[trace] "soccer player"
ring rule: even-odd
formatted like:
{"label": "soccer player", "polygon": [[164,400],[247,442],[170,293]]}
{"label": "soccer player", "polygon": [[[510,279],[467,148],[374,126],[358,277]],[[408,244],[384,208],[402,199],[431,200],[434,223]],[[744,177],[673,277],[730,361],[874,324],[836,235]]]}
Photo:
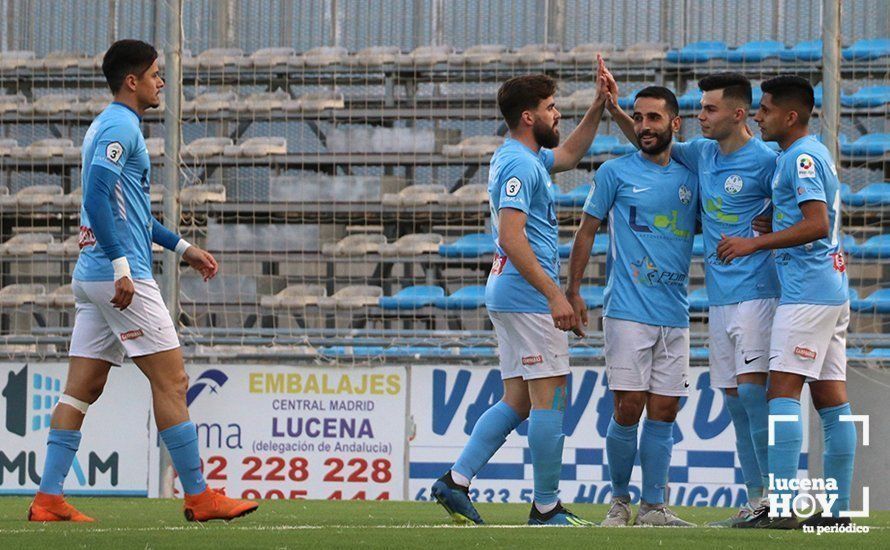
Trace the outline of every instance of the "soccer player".
{"label": "soccer player", "polygon": [[634,129],[641,151],[602,163],[596,174],[571,251],[567,295],[582,326],[587,324],[587,310],[579,291],[596,233],[603,221],[609,218],[610,248],[608,253],[604,313],[605,358],[609,388],[614,394],[614,415],[607,430],[606,447],[614,500],[602,526],[627,526],[631,520],[629,483],[638,447],[638,424],[645,406],[646,413],[639,445],[639,457],[642,468],[642,500],[634,525],[659,526],[692,526],[667,508],[664,499],[672,449],[674,424],[681,397],[688,395],[689,343],[689,318],[686,291],[698,210],[698,186],[694,173],[671,159],[672,135],[680,129],[679,107],[675,95],[665,87],[651,86],[638,92],[634,105]]}
{"label": "soccer player", "polygon": [[[779,76],[764,82],[761,87],[764,94],[755,117],[764,139],[777,141],[782,149],[772,184],[773,228],[775,232],[754,237],[727,236],[718,244],[718,257],[727,262],[735,262],[764,250],[775,250],[781,297],[772,326],[768,394],[768,414],[796,416],[797,421],[777,421],[774,426],[775,442],[768,447],[769,474],[777,481],[797,478],[802,439],[800,396],[804,383],[808,381],[813,404],[821,417],[824,437],[824,477],[836,479],[838,499],[829,511],[811,517],[803,524],[820,525],[849,524],[849,518],[838,518],[838,511],[848,511],[857,433],[853,423],[839,417],[852,414],[846,391],[846,333],[850,316],[847,275],[840,238],[840,189],[836,166],[829,152],[807,129],[814,105],[814,92],[809,82],[797,76]],[[754,517],[736,527],[796,528],[799,524],[795,518],[769,518],[769,508],[764,508]],[[777,495],[789,495],[790,491],[779,490]]]}
{"label": "soccer player", "polygon": [[469,482],[504,443],[508,435],[525,419],[529,419],[528,438],[534,473],[534,500],[527,523],[534,525],[592,526],[562,507],[558,495],[564,441],[563,416],[566,403],[566,378],[569,372],[568,333],[576,325],[573,312],[559,285],[558,225],[554,197],[557,190],[549,174],[574,168],[590,147],[604,108],[604,98],[598,96],[564,144],[559,146],[559,113],[555,104],[556,83],[547,75],[528,75],[509,79],[499,89],[497,101],[511,135],[492,157],[489,175],[490,204],[496,252],[486,288],[486,304],[497,336],[504,391],[504,398],[483,414],[475,425],[468,443],[452,468],[432,486],[432,494],[458,522],[483,523],[468,497]]}
{"label": "soccer player", "polygon": [[139,124],[145,110],[158,107],[164,83],[159,73],[156,50],[149,44],[134,40],[115,41],[104,56],[102,69],[115,100],[93,121],[84,138],[82,158],[83,203],[81,213],[80,254],[74,272],[72,285],[76,303],[75,321],[70,348],[70,360],[65,390],[53,412],[41,485],[27,514],[30,521],[94,521],[66,502],[61,492],[81,439],[80,429],[89,406],[99,398],[112,365],[120,365],[127,354],[150,381],[155,417],[159,433],[169,452],[185,492],[184,513],[189,521],[236,518],[256,510],[257,503],[231,499],[208,488],[202,474],[195,424],[190,422],[185,398],[187,377],[176,331],[152,275],[152,241],[176,252],[208,281],[219,269],[211,254],[185,241],[152,218],[149,198],[150,160]]}
{"label": "soccer player", "polygon": [[[752,88],[749,80],[741,74],[723,73],[706,76],[698,82],[702,97],[698,118],[704,139],[672,144],[671,157],[696,173],[700,183],[702,224],[705,255],[705,280],[709,303],[709,358],[711,387],[721,390],[734,427],[737,453],[745,480],[748,502],[733,517],[709,524],[715,527],[727,527],[749,518],[763,503],[767,478],[767,411],[766,387],[771,326],[780,291],[772,251],[763,250],[731,263],[725,263],[717,257],[717,246],[723,235],[753,237],[755,220],[771,207],[771,183],[778,155],[748,131],[747,118],[752,101]],[[611,114],[631,141],[635,141],[633,122],[613,100],[606,102]],[[617,98],[617,88],[607,74],[610,85],[609,97]]]}

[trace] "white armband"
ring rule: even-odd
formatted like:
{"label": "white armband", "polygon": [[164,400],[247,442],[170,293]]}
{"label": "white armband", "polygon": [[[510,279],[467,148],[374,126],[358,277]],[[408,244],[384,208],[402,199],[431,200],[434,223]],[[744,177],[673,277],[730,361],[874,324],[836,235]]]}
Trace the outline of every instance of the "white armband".
{"label": "white armband", "polygon": [[112,260],[114,272],[114,282],[124,277],[128,277],[132,279],[131,275],[130,268],[127,258],[124,256]]}
{"label": "white armband", "polygon": [[182,256],[188,248],[192,245],[184,239],[180,238],[180,239],[175,247],[175,252],[180,256]]}

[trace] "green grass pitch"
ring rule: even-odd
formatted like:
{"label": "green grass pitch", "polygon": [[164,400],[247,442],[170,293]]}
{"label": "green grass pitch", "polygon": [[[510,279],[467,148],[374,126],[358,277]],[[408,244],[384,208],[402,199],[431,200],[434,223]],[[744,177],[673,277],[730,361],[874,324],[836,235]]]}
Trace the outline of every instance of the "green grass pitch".
{"label": "green grass pitch", "polygon": [[[808,534],[798,531],[780,531],[701,528],[539,528],[522,526],[528,515],[528,504],[479,504],[478,508],[489,527],[452,527],[443,509],[436,504],[424,502],[306,501],[264,501],[257,512],[234,522],[187,523],[183,518],[180,501],[113,498],[72,498],[71,502],[85,513],[98,519],[94,524],[30,523],[25,520],[29,497],[0,497],[0,549],[36,548],[51,550],[118,548],[317,548],[538,548],[652,548],[758,548],[764,545],[781,545],[785,548],[829,548],[846,550],[859,547],[890,548],[890,512],[875,512],[857,524],[871,526],[867,534]],[[701,524],[727,517],[731,509],[679,508],[673,508],[684,519]],[[569,505],[578,516],[598,522],[608,509],[605,505]]]}

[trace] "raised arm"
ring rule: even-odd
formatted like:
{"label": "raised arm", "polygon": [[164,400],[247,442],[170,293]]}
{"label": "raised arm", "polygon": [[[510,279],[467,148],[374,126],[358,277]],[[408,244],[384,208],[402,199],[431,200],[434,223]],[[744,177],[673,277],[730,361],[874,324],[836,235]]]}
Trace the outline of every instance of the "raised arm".
{"label": "raised arm", "polygon": [[603,85],[599,82],[604,78],[603,71],[605,67],[601,56],[598,53],[597,86],[597,93],[593,102],[578,125],[560,146],[554,149],[554,162],[551,172],[560,172],[574,169],[589,149],[596,135],[605,107],[606,97],[599,91]]}

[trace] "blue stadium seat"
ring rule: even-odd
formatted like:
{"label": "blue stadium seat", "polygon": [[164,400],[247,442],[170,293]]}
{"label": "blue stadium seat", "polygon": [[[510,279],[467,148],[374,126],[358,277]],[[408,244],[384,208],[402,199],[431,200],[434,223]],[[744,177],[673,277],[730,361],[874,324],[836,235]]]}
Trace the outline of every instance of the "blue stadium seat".
{"label": "blue stadium seat", "polygon": [[476,233],[462,236],[452,243],[440,245],[439,250],[439,255],[443,257],[458,258],[474,258],[495,253],[495,247],[492,235],[487,233]]}
{"label": "blue stadium seat", "polygon": [[[879,182],[869,184],[856,193],[849,194],[844,202],[851,206],[883,206],[890,205],[890,183]],[[842,199],[844,198],[842,189]]]}
{"label": "blue stadium seat", "polygon": [[485,285],[472,285],[460,288],[449,296],[437,298],[434,303],[437,308],[448,310],[458,310],[477,309],[485,306]]}
{"label": "blue stadium seat", "polygon": [[709,359],[709,352],[708,348],[704,347],[694,347],[690,349],[690,358],[698,360],[705,360]]}
{"label": "blue stadium seat", "polygon": [[890,133],[879,133],[875,134],[869,134],[859,137],[855,142],[842,142],[840,146],[842,154],[855,157],[876,156],[881,156],[890,150]]}
{"label": "blue stadium seat", "polygon": [[677,98],[681,110],[696,110],[700,109],[701,105],[702,92],[697,88],[693,88]]}
{"label": "blue stadium seat", "polygon": [[689,311],[699,312],[708,311],[708,300],[706,288],[699,288],[688,294]]}
{"label": "blue stadium seat", "polygon": [[688,44],[681,49],[668,51],[666,55],[666,61],[674,63],[701,63],[709,61],[712,59],[719,59],[725,57],[728,51],[726,43],[718,41],[701,41]]}
{"label": "blue stadium seat", "polygon": [[848,359],[865,359],[869,355],[860,348],[847,348],[846,355]]}
{"label": "blue stadium seat", "polygon": [[744,44],[735,50],[731,50],[726,54],[726,59],[731,62],[760,62],[770,58],[777,57],[786,49],[783,43],[775,41],[753,41]]}
{"label": "blue stadium seat", "polygon": [[603,307],[604,303],[604,294],[605,288],[598,286],[581,287],[580,294],[588,308],[593,309]]}
{"label": "blue stadium seat", "polygon": [[618,104],[622,109],[627,110],[632,110],[636,95],[639,91],[639,89],[636,89],[632,91],[626,96],[618,98]]}
{"label": "blue stadium seat", "polygon": [[874,348],[867,354],[868,358],[879,359],[890,359],[890,348]]}
{"label": "blue stadium seat", "polygon": [[857,311],[884,314],[890,313],[890,288],[884,288],[874,292],[868,296],[858,301],[857,306],[858,306]]}
{"label": "blue stadium seat", "polygon": [[704,251],[703,234],[697,234],[694,236],[693,249],[692,251],[694,256],[704,256]]}
{"label": "blue stadium seat", "polygon": [[637,152],[637,147],[630,143],[625,141],[621,141],[610,150],[610,154],[614,155],[621,156]]}
{"label": "blue stadium seat", "polygon": [[379,301],[379,306],[385,310],[406,310],[419,309],[433,304],[437,298],[442,298],[445,294],[443,287],[429,285],[419,285],[402,289],[394,295],[381,297]]}
{"label": "blue stadium seat", "polygon": [[572,346],[569,350],[570,357],[589,358],[598,358],[603,356],[603,348],[598,348],[583,346]]}
{"label": "blue stadium seat", "polygon": [[823,103],[823,94],[824,90],[821,83],[814,87],[814,99],[815,107],[821,108]]}
{"label": "blue stadium seat", "polygon": [[353,347],[349,346],[330,346],[326,347],[318,348],[318,352],[323,355],[328,355],[338,357],[358,355],[359,356],[381,356],[386,352],[386,348],[379,346],[357,346]]}
{"label": "blue stadium seat", "polygon": [[790,48],[782,51],[779,54],[780,59],[784,61],[819,61],[822,57],[822,50],[823,46],[821,40],[814,40],[810,41],[802,41]]}
{"label": "blue stadium seat", "polygon": [[762,89],[758,86],[752,86],[752,108],[757,109],[759,108],[763,93]]}
{"label": "blue stadium seat", "polygon": [[845,234],[842,238],[842,247],[845,252],[850,255],[854,256],[858,255],[860,246],[851,235]]}
{"label": "blue stadium seat", "polygon": [[590,191],[591,185],[589,184],[583,184],[576,187],[567,193],[560,193],[555,196],[555,202],[560,206],[582,206],[584,203]]}
{"label": "blue stadium seat", "polygon": [[886,56],[890,56],[890,38],[880,38],[876,39],[864,39],[856,41],[849,47],[842,51],[843,59],[850,61],[866,61],[875,60]]}
{"label": "blue stadium seat", "polygon": [[636,147],[630,143],[621,141],[618,136],[608,135],[596,137],[588,150],[587,155],[603,155],[607,154],[616,155],[622,155],[634,152],[636,151]]}
{"label": "blue stadium seat", "polygon": [[852,287],[848,287],[848,295],[850,302],[850,306],[852,311],[858,311],[862,310],[867,307],[859,297],[858,289]]}
{"label": "blue stadium seat", "polygon": [[[592,250],[591,251],[592,255],[599,255],[604,254],[608,251],[609,243],[609,235],[606,233],[597,233]],[[573,239],[564,243],[559,244],[558,251],[560,258],[569,258],[573,244]]]}
{"label": "blue stadium seat", "polygon": [[852,189],[850,185],[845,183],[841,183],[841,197],[842,203],[849,205],[851,204],[850,201],[853,200],[853,194]]}
{"label": "blue stadium seat", "polygon": [[495,347],[475,346],[470,346],[459,348],[459,355],[463,356],[480,357],[493,357],[497,356],[497,351]]}
{"label": "blue stadium seat", "polygon": [[883,85],[879,86],[869,86],[861,88],[851,95],[842,94],[841,101],[842,105],[848,107],[864,108],[877,107],[890,103],[890,86]]}
{"label": "blue stadium seat", "polygon": [[890,259],[890,234],[873,236],[861,244],[855,245],[850,254],[856,257],[876,259],[883,258]]}

